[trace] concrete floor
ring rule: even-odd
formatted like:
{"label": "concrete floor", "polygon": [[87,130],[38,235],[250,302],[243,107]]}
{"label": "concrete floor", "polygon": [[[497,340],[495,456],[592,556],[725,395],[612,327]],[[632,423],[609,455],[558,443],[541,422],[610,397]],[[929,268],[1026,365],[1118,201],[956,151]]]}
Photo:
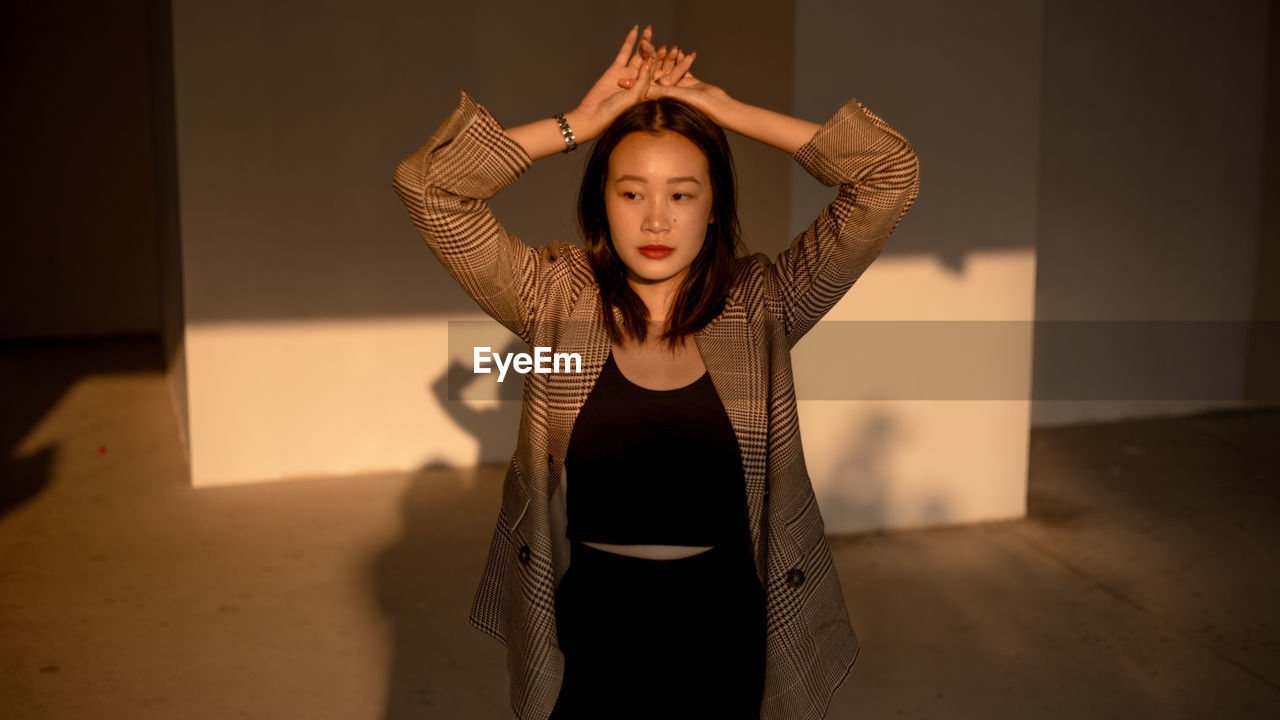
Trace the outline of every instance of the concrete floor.
{"label": "concrete floor", "polygon": [[[176,425],[154,340],[120,340],[0,347],[3,462],[0,467],[0,715],[9,720],[61,718],[317,718],[509,718],[504,651],[465,620],[499,504],[502,468],[446,470],[199,490],[188,489]],[[833,699],[829,718],[1181,718],[1280,717],[1280,512],[1280,410],[1032,431],[1030,513],[1026,520],[954,528],[832,538],[833,552],[863,649],[854,671]]]}

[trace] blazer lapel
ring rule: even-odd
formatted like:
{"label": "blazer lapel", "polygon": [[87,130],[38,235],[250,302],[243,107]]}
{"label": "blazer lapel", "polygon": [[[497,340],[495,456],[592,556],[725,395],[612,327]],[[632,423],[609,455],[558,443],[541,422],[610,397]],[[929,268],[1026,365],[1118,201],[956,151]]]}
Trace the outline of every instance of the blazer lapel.
{"label": "blazer lapel", "polygon": [[[582,359],[581,372],[554,373],[548,374],[548,450],[559,463],[563,464],[575,420],[601,373],[610,351],[611,344],[600,316],[600,298],[598,287],[592,284],[585,289],[570,313],[569,319],[553,351],[559,353],[577,353]],[[554,485],[560,477],[550,479]]]}
{"label": "blazer lapel", "polygon": [[582,359],[581,372],[554,372],[547,375],[547,400],[544,408],[547,429],[546,446],[551,461],[545,485],[537,489],[547,501],[552,546],[553,586],[558,586],[569,566],[571,550],[567,534],[567,492],[568,478],[564,463],[575,420],[596,382],[608,357],[611,345],[599,313],[600,299],[598,287],[593,282],[585,288],[570,312],[567,323],[555,336],[553,353],[577,353]]}
{"label": "blazer lapel", "polygon": [[724,310],[710,323],[695,334],[695,340],[736,436],[743,464],[749,525],[753,552],[761,582],[765,581],[765,560],[761,553],[760,533],[762,525],[763,502],[767,487],[766,478],[767,415],[766,400],[769,396],[769,370],[767,366],[767,351],[753,344],[745,310],[732,295],[727,299]]}

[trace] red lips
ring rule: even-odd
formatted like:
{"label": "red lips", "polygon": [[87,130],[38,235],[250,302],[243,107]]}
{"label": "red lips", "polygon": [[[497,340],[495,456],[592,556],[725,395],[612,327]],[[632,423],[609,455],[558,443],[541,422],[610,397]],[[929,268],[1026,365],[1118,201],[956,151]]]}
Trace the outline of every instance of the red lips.
{"label": "red lips", "polygon": [[640,253],[649,258],[654,259],[659,259],[665,257],[674,252],[674,248],[659,244],[650,244],[639,248]]}

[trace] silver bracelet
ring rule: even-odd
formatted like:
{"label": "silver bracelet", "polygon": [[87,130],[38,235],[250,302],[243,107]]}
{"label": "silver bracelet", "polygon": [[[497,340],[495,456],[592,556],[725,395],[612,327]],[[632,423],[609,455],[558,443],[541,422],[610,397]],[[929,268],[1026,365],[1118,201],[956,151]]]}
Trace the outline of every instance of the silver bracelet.
{"label": "silver bracelet", "polygon": [[558,123],[560,132],[567,148],[563,151],[566,154],[575,150],[577,146],[577,142],[573,132],[569,125],[565,116],[563,113],[558,113],[553,116]]}

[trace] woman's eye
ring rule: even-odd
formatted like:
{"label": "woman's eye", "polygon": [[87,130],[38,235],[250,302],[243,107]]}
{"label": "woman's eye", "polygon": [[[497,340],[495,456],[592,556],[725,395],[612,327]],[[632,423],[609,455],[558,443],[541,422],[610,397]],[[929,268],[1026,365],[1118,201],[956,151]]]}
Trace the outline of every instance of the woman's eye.
{"label": "woman's eye", "polygon": [[689,195],[682,193],[676,193],[671,196],[675,200],[679,200],[686,199]]}
{"label": "woman's eye", "polygon": [[638,197],[637,193],[628,191],[622,192],[622,195],[625,199],[632,200]]}

